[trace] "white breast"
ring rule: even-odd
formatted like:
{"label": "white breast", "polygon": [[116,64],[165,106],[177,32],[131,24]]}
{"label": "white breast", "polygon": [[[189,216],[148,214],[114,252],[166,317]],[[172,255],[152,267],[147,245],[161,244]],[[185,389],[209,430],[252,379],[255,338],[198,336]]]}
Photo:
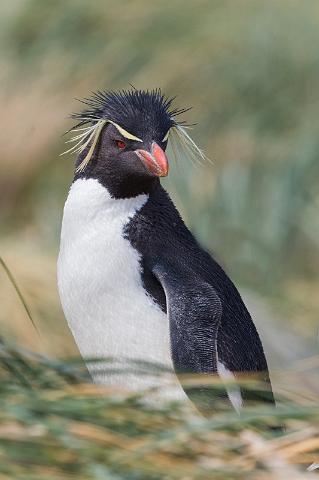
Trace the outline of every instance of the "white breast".
{"label": "white breast", "polygon": [[[60,252],[58,262],[58,285],[63,309],[70,328],[81,353],[84,358],[127,357],[160,363],[172,368],[169,341],[168,318],[146,293],[142,285],[140,259],[140,255],[123,236],[123,229],[130,219],[148,200],[148,195],[142,195],[129,199],[114,199],[98,181],[93,179],[79,179],[72,185],[65,206],[62,227]],[[91,365],[89,369],[95,381],[134,388],[141,382],[145,386],[149,386],[150,382],[137,376],[119,375],[111,376],[103,371],[96,372],[96,366]]]}

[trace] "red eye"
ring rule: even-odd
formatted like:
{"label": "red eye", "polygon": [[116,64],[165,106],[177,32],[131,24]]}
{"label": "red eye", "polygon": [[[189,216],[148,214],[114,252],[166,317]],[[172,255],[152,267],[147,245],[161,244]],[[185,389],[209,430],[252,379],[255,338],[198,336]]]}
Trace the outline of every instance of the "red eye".
{"label": "red eye", "polygon": [[119,149],[124,149],[126,146],[125,142],[124,142],[120,140],[116,140],[116,144]]}

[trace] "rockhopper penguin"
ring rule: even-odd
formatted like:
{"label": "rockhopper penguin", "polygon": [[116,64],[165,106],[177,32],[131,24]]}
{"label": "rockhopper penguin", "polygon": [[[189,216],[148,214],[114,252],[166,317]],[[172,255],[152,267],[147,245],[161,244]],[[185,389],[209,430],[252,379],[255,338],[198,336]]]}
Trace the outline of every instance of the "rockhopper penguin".
{"label": "rockhopper penguin", "polygon": [[[160,183],[160,178],[168,174],[169,165],[165,150],[169,141],[193,154],[203,158],[203,154],[190,137],[183,122],[177,119],[187,110],[172,107],[173,100],[163,96],[160,90],[146,91],[133,90],[117,92],[99,92],[83,102],[87,105],[83,112],[72,115],[79,123],[73,128],[75,145],[69,151],[78,152],[74,177],[64,209],[58,265],[58,287],[65,316],[81,353],[84,358],[122,357],[163,364],[177,373],[183,371],[219,375],[222,379],[235,378],[242,372],[262,372],[268,402],[273,402],[266,361],[260,339],[250,316],[235,286],[215,260],[201,247],[185,225],[169,196]],[[149,381],[135,375],[110,375],[90,363],[88,367],[94,381],[135,389],[153,385],[155,380]],[[228,399],[238,411],[250,394],[237,386],[227,389]],[[202,388],[203,398],[190,395],[199,404],[214,406],[209,390]],[[176,377],[179,392],[185,395]]]}

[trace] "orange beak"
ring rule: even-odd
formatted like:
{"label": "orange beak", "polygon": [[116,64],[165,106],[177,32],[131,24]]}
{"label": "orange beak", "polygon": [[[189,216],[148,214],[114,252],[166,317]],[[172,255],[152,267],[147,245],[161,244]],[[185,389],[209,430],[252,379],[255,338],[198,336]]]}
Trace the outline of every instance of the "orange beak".
{"label": "orange beak", "polygon": [[151,153],[141,149],[135,150],[135,152],[142,161],[145,166],[149,171],[155,175],[160,177],[164,177],[168,175],[169,166],[167,157],[165,153],[159,145],[154,141],[151,146]]}

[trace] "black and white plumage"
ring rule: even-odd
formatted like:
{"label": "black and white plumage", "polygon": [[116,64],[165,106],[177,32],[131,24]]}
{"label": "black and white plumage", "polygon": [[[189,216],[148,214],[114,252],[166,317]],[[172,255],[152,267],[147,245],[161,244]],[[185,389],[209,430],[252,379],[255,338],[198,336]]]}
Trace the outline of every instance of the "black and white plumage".
{"label": "black and white plumage", "polygon": [[[193,155],[204,158],[203,154],[190,138],[178,116],[186,110],[172,109],[172,101],[165,98],[159,90],[151,91],[132,91],[116,93],[100,93],[85,101],[87,108],[83,113],[73,115],[79,122],[75,129],[82,132],[77,136],[79,156],[76,162],[75,176],[65,205],[58,265],[58,283],[62,305],[68,322],[83,357],[126,357],[164,364],[178,373],[183,371],[218,375],[224,379],[234,378],[242,372],[262,372],[268,401],[273,402],[266,361],[260,339],[249,314],[236,288],[219,265],[198,243],[186,226],[158,178],[168,174],[168,161],[165,152],[168,139],[174,138]],[[136,376],[110,376],[95,369],[90,371],[94,380],[135,389],[151,385]],[[240,387],[235,386],[228,390],[228,398],[238,411],[250,394]],[[208,390],[202,389],[203,399],[196,397],[197,401],[209,409],[214,403]],[[176,388],[183,394],[176,376]]]}

